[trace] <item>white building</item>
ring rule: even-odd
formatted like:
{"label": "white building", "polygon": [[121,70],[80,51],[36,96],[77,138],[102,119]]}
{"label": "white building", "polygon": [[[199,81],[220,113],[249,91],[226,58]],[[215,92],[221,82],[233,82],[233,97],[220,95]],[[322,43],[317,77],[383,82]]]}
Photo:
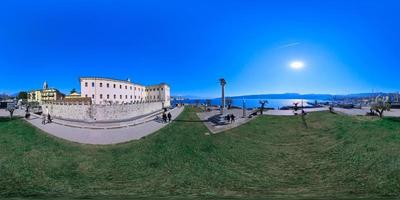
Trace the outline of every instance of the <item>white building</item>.
{"label": "white building", "polygon": [[119,80],[106,78],[94,77],[80,77],[81,95],[83,97],[88,97],[92,98],[92,104],[107,104],[112,103],[116,104],[131,103],[162,102],[165,107],[170,106],[170,88],[167,84],[163,83],[156,85],[149,86],[145,86],[132,82],[128,79],[129,80]]}

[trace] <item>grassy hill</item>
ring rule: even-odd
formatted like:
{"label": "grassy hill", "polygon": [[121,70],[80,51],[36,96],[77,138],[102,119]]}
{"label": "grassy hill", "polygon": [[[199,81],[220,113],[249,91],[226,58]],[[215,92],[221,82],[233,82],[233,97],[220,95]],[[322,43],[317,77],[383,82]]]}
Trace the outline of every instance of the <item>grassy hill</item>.
{"label": "grassy hill", "polygon": [[204,134],[209,130],[198,120],[194,109],[185,109],[179,119],[156,133],[143,139],[124,144],[105,146],[82,145],[64,141],[50,136],[31,126],[22,120],[0,119],[0,197],[31,196],[41,197],[48,196],[81,197],[101,196],[114,197],[144,197],[205,198],[236,197],[246,199],[268,197],[278,197],[283,199],[337,197],[341,198],[368,197],[396,197],[400,195],[400,120],[395,118],[386,118],[381,120],[376,118],[343,116],[324,112],[308,114],[306,118],[308,130],[299,116],[288,117],[262,116],[236,129],[210,136]]}

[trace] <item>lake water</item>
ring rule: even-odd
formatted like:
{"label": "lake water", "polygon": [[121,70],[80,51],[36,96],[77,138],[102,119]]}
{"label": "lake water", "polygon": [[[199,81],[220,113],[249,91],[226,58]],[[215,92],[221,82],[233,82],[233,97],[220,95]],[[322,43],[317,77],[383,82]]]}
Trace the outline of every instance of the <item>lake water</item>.
{"label": "lake water", "polygon": [[[296,103],[300,103],[297,105],[301,106],[301,103],[302,99],[267,99],[268,103],[264,105],[266,106],[265,107],[271,108],[278,109],[285,106],[293,106],[295,102]],[[246,108],[255,108],[260,107],[259,101],[262,100],[266,100],[264,99],[245,99]],[[243,101],[242,99],[233,99],[233,106],[242,107]],[[173,101],[173,105],[177,102],[181,102],[187,104],[195,104],[197,100],[185,100],[181,101]],[[303,99],[303,105],[306,106],[308,105],[307,102],[314,103],[316,100],[314,99]],[[219,105],[221,104],[221,100],[219,99],[211,99],[212,105]],[[200,100],[200,103],[203,104],[207,101],[205,100]],[[319,102],[326,102],[326,100],[317,100]]]}

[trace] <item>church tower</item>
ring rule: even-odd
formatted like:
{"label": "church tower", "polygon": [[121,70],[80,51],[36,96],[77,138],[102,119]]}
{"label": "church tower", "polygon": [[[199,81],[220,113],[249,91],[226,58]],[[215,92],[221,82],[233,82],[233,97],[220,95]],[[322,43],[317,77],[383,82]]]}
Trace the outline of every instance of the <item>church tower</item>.
{"label": "church tower", "polygon": [[43,84],[43,90],[47,90],[48,88],[48,84],[46,80]]}

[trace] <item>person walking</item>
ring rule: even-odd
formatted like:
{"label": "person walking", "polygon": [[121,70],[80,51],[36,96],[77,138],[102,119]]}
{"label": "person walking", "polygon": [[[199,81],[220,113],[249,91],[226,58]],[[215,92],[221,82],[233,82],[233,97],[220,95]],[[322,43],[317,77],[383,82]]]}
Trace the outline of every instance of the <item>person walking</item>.
{"label": "person walking", "polygon": [[52,121],[50,113],[49,112],[47,116],[48,120],[48,123],[51,123]]}
{"label": "person walking", "polygon": [[42,117],[42,124],[45,125],[46,123],[46,116],[43,112]]}
{"label": "person walking", "polygon": [[165,111],[162,116],[163,122],[166,123],[167,121],[167,114],[166,116]]}
{"label": "person walking", "polygon": [[167,116],[168,118],[168,122],[171,122],[172,116],[170,112],[169,112]]}
{"label": "person walking", "polygon": [[231,122],[234,123],[235,121],[235,115],[232,114],[231,117]]}

